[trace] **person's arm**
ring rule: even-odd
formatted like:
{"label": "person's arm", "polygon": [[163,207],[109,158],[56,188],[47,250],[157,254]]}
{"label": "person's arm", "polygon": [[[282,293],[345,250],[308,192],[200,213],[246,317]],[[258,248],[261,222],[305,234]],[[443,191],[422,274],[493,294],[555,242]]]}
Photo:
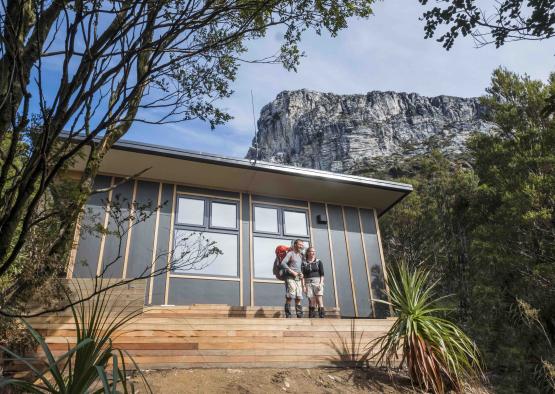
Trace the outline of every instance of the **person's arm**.
{"label": "person's arm", "polygon": [[320,260],[318,264],[319,266],[320,282],[320,284],[323,284],[324,280],[324,270],[323,265],[321,261]]}
{"label": "person's arm", "polygon": [[297,276],[297,273],[290,269],[289,265],[288,264],[291,258],[291,252],[288,252],[284,258],[281,263],[281,268],[288,272],[295,277]]}

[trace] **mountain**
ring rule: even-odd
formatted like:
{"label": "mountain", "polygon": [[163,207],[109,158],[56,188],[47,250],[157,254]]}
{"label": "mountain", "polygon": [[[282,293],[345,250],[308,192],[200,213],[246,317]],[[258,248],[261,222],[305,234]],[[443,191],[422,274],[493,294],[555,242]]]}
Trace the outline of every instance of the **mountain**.
{"label": "mountain", "polygon": [[397,159],[415,156],[437,148],[448,156],[464,153],[464,143],[472,132],[487,132],[493,125],[485,120],[485,109],[477,98],[464,98],[448,96],[427,97],[412,93],[404,93],[372,91],[366,94],[342,95],[304,90],[284,91],[278,94],[276,99],[263,107],[258,122],[257,138],[253,140],[253,147],[258,142],[258,154],[252,147],[247,154],[247,158],[333,171],[349,173],[388,171]]}

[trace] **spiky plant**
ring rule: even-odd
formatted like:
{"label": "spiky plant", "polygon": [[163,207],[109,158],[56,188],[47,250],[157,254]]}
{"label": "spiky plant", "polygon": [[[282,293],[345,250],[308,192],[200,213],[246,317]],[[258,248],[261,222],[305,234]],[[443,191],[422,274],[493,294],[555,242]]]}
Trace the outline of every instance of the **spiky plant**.
{"label": "spiky plant", "polygon": [[437,282],[429,282],[429,271],[421,269],[410,269],[403,263],[396,268],[388,270],[388,282],[390,302],[385,302],[392,306],[397,318],[395,322],[387,333],[371,342],[366,356],[378,365],[390,367],[397,366],[402,368],[406,366],[411,382],[424,390],[440,394],[451,388],[458,392],[462,392],[463,380],[483,377],[480,353],[473,341],[455,324],[439,316],[453,309],[438,305],[444,297],[437,298],[434,293]]}
{"label": "spiky plant", "polygon": [[[4,379],[0,384],[0,388],[10,386],[31,393],[104,393],[135,392],[134,384],[128,378],[126,359],[132,362],[135,370],[139,371],[146,389],[151,392],[149,385],[131,356],[113,345],[112,338],[115,333],[131,320],[142,313],[142,309],[126,308],[116,311],[110,301],[118,291],[111,289],[99,293],[86,301],[71,306],[76,335],[76,345],[68,345],[68,351],[58,357],[54,356],[44,338],[27,322],[23,322],[42,350],[46,359],[46,367],[42,369],[37,368],[24,357],[4,347],[0,349],[26,365],[33,377],[32,381],[27,379]],[[78,281],[75,289],[78,299],[83,300],[89,298]],[[71,305],[71,296],[67,291],[66,296]]]}

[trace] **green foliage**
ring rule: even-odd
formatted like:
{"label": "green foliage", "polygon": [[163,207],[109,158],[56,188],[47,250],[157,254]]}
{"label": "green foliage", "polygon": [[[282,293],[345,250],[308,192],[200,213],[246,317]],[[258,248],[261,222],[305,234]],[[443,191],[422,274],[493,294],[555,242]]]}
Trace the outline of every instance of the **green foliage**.
{"label": "green foliage", "polygon": [[[426,22],[425,28],[426,38],[432,38],[444,24],[445,30],[440,32],[438,41],[448,50],[453,46],[454,42],[460,35],[465,36],[472,35],[478,44],[486,44],[492,42],[498,47],[515,40],[535,40],[552,38],[555,34],[555,19],[554,15],[555,5],[554,0],[501,0],[490,5],[474,0],[435,0],[436,5],[423,14],[423,18]],[[430,0],[418,0],[423,5],[427,5]]]}
{"label": "green foliage", "polygon": [[[108,290],[94,296],[89,300],[71,306],[74,321],[77,340],[75,345],[68,345],[68,351],[57,358],[53,355],[44,338],[23,319],[24,325],[43,351],[46,358],[47,368],[43,370],[36,367],[23,356],[17,354],[8,348],[0,347],[5,352],[26,365],[36,381],[17,379],[5,379],[0,382],[0,388],[9,386],[31,393],[98,393],[135,392],[134,383],[129,380],[126,359],[131,360],[137,370],[139,370],[131,356],[113,346],[112,337],[116,330],[120,329],[131,320],[139,315],[143,311],[132,308],[123,308],[120,312],[112,310],[110,300],[113,295],[118,295],[112,290]],[[79,285],[77,289],[77,299],[86,299],[86,293]],[[143,375],[144,386],[150,392],[150,388]],[[66,293],[69,304],[73,298]]]}
{"label": "green foliage", "polygon": [[406,364],[412,382],[426,391],[430,390],[435,393],[444,393],[450,386],[458,392],[462,392],[463,380],[476,379],[481,375],[481,358],[477,348],[473,342],[461,329],[448,320],[438,315],[452,310],[439,304],[442,298],[436,298],[434,292],[437,282],[429,282],[430,272],[423,269],[410,269],[404,262],[396,268],[389,270],[388,281],[390,300],[397,319],[387,334],[380,337],[373,342],[369,352],[377,351],[372,357],[376,360],[377,364],[391,366],[397,362],[402,366]]}
{"label": "green foliage", "polygon": [[476,341],[482,351],[493,384],[503,393],[536,393],[553,391],[553,376],[555,331],[555,125],[550,98],[555,90],[555,74],[544,83],[500,69],[495,71],[483,102],[488,107],[488,118],[499,126],[490,134],[477,134],[468,141],[466,156],[447,159],[437,152],[407,160],[402,179],[414,184],[414,193],[381,220],[387,261],[405,261],[411,266],[425,266],[437,280],[439,294],[455,293],[451,305],[457,307],[457,320]]}

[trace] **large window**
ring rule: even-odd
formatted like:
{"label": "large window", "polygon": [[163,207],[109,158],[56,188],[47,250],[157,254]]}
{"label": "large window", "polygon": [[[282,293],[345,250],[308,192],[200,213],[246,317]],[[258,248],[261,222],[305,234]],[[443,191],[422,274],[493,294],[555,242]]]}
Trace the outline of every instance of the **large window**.
{"label": "large window", "polygon": [[293,209],[276,206],[254,205],[253,210],[253,242],[254,276],[258,279],[275,279],[272,270],[273,264],[275,257],[275,248],[280,245],[291,246],[295,239],[303,239],[305,246],[305,251],[309,244],[309,232],[307,211],[300,209]]}
{"label": "large window", "polygon": [[[179,229],[175,231],[174,268],[174,273],[189,274],[201,274],[215,276],[238,276],[237,258],[238,254],[238,248],[237,235],[233,234],[209,232],[202,232]],[[213,247],[217,248],[221,253],[215,253],[200,260],[197,258],[206,254],[206,250]],[[192,260],[196,264],[191,264]]]}
{"label": "large window", "polygon": [[[178,196],[174,235],[173,273],[177,274],[237,277],[239,273],[238,261],[239,251],[238,206],[236,202],[212,198],[206,198],[183,196]],[[219,252],[204,256],[209,248],[217,248]]]}

